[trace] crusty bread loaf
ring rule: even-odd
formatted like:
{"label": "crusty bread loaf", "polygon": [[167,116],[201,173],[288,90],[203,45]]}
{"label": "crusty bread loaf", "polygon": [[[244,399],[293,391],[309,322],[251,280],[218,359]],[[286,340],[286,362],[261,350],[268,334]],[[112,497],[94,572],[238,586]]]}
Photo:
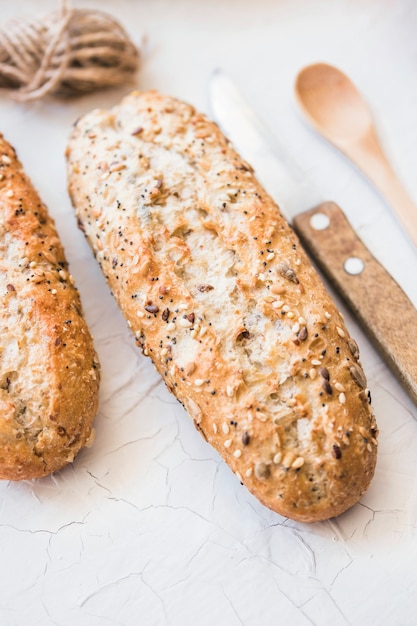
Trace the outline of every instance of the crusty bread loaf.
{"label": "crusty bread loaf", "polygon": [[78,294],[69,275],[64,253],[53,223],[17,159],[14,149],[0,136],[0,255],[2,308],[0,316],[0,478],[17,480],[42,476],[57,470],[73,460],[79,449],[92,441],[92,422],[97,409],[99,376],[97,359],[90,334],[83,318]]}
{"label": "crusty bread loaf", "polygon": [[155,92],[134,92],[111,111],[96,110],[80,119],[74,128],[67,151],[70,194],[80,222],[112,290],[145,355],[149,355],[171,391],[186,408],[204,437],[218,450],[243,483],[268,507],[295,520],[315,521],[338,515],[359,500],[371,481],[376,460],[377,430],[355,340],[351,339],[341,317],[278,208],[257,182],[249,165],[242,160],[215,125],[188,105]]}

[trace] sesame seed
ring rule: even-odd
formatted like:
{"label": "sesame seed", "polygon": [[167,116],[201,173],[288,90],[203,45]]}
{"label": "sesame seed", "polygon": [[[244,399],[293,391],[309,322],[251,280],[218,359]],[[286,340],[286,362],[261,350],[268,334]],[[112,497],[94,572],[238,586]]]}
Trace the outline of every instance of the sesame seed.
{"label": "sesame seed", "polygon": [[290,319],[294,317],[294,313],[290,311],[287,313],[287,317],[290,318]]}
{"label": "sesame seed", "polygon": [[241,457],[242,453],[243,452],[239,449],[238,449],[234,451],[233,455],[237,458]]}
{"label": "sesame seed", "polygon": [[325,312],[325,316],[328,320],[329,319],[331,318],[331,314],[329,312]]}
{"label": "sesame seed", "polygon": [[294,460],[294,455],[292,452],[288,452],[284,457],[282,461],[283,464],[286,469],[290,468]]}
{"label": "sesame seed", "polygon": [[9,189],[6,193],[7,198],[8,197],[10,197],[14,196],[14,191],[13,189]]}
{"label": "sesame seed", "polygon": [[286,292],[286,288],[284,286],[277,284],[273,284],[270,289],[271,293],[278,295],[281,295]]}
{"label": "sesame seed", "polygon": [[272,304],[272,307],[275,308],[279,308],[284,304],[283,301],[279,300],[275,300]]}
{"label": "sesame seed", "polygon": [[176,326],[175,322],[171,322],[167,324],[166,329],[167,331],[171,331],[175,329],[176,327]]}
{"label": "sesame seed", "polygon": [[207,327],[203,327],[203,329],[202,327],[199,334],[201,338],[202,337],[206,334],[207,330]]}
{"label": "sesame seed", "polygon": [[185,328],[189,328],[193,326],[192,322],[191,322],[186,318],[180,318],[178,322],[181,327]]}
{"label": "sesame seed", "polygon": [[293,326],[292,328],[292,332],[297,333],[300,329],[300,325],[297,321]]}
{"label": "sesame seed", "polygon": [[344,386],[339,382],[336,382],[334,385],[335,389],[340,392],[344,392],[345,390]]}
{"label": "sesame seed", "polygon": [[227,439],[228,440],[225,440],[224,445],[227,449],[228,448],[231,446],[232,442],[232,440],[231,439]]}
{"label": "sesame seed", "polygon": [[57,290],[56,289],[52,289],[51,292],[54,296],[55,295],[57,294]]}
{"label": "sesame seed", "polygon": [[11,160],[9,156],[5,154],[3,154],[2,157],[2,161],[6,164],[10,164],[11,162]]}
{"label": "sesame seed", "polygon": [[367,447],[366,445],[368,451],[371,452],[372,452],[372,446],[369,442],[367,445]]}
{"label": "sesame seed", "polygon": [[146,315],[142,312],[144,311],[138,310],[137,309],[136,315],[141,318],[142,318]]}
{"label": "sesame seed", "polygon": [[336,328],[338,335],[342,338],[346,337],[345,336],[345,333],[341,327],[337,326]]}
{"label": "sesame seed", "polygon": [[166,356],[168,352],[168,349],[167,348],[163,348],[160,353],[162,357],[163,356]]}
{"label": "sesame seed", "polygon": [[279,452],[274,455],[273,460],[274,464],[279,464],[281,462],[282,458],[282,454],[283,453]]}
{"label": "sesame seed", "polygon": [[342,404],[346,404],[346,397],[344,393],[343,392],[339,394],[339,402]]}
{"label": "sesame seed", "polygon": [[299,316],[298,319],[299,324],[301,325],[305,325],[306,323],[306,321],[304,317],[303,316]]}
{"label": "sesame seed", "polygon": [[228,397],[232,397],[233,395],[233,387],[229,385],[227,385],[226,390],[226,394]]}
{"label": "sesame seed", "polygon": [[270,261],[274,259],[275,255],[272,251],[271,253],[268,254],[266,258],[267,261]]}
{"label": "sesame seed", "polygon": [[229,434],[229,432],[230,430],[228,425],[225,421],[222,425],[222,430],[224,434]]}
{"label": "sesame seed", "polygon": [[359,432],[364,438],[368,438],[368,433],[366,429],[362,426],[360,427],[359,428]]}
{"label": "sesame seed", "polygon": [[304,464],[304,458],[302,457],[297,457],[291,466],[293,469],[297,469],[301,468]]}
{"label": "sesame seed", "polygon": [[194,381],[194,385],[200,387],[198,386],[202,386],[204,384],[204,380],[202,379],[195,379]]}
{"label": "sesame seed", "polygon": [[245,476],[248,478],[251,477],[252,473],[253,473],[253,469],[252,468],[248,468],[245,472]]}
{"label": "sesame seed", "polygon": [[311,364],[317,366],[321,365],[321,361],[316,359],[313,359],[311,362]]}
{"label": "sesame seed", "polygon": [[286,313],[290,311],[288,310],[290,310],[288,305],[284,305],[282,308],[282,312],[283,310]]}
{"label": "sesame seed", "polygon": [[309,375],[312,380],[314,380],[317,376],[317,370],[316,370],[313,368],[312,367],[309,371]]}
{"label": "sesame seed", "polygon": [[213,423],[212,427],[214,435],[215,434],[217,434],[218,428],[217,429],[217,424]]}

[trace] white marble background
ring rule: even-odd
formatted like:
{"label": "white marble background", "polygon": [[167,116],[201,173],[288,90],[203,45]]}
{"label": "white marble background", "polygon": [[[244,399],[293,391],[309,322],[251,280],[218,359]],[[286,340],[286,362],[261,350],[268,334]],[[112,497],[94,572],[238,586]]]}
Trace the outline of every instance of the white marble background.
{"label": "white marble background", "polygon": [[[122,94],[113,92],[66,103],[52,101],[21,106],[0,95],[0,129],[14,145],[57,223],[95,340],[102,366],[101,407],[96,420],[97,436],[94,447],[81,453],[72,466],[44,480],[0,484],[0,626],[176,626],[369,625],[411,626],[417,624],[417,411],[348,314],[347,323],[359,342],[381,432],[378,466],[373,484],[361,503],[338,519],[309,526],[289,521],[264,508],[245,490],[216,453],[203,441],[177,402],[170,396],[150,362],[139,353],[75,222],[67,195],[63,154],[71,122],[90,107],[113,105]],[[417,305],[417,257],[386,205],[352,166],[305,126],[295,107],[291,88],[296,73],[303,65],[321,60],[336,64],[350,74],[372,107],[381,139],[399,175],[417,202],[417,4],[412,0],[235,0],[74,0],[74,5],[106,9],[121,20],[137,43],[148,37],[139,84],[141,88],[156,88],[186,100],[208,112],[207,81],[216,66],[226,69],[324,197],[338,201],[375,255],[387,266]],[[7,2],[0,0],[0,23],[10,17],[55,8],[54,0]]]}

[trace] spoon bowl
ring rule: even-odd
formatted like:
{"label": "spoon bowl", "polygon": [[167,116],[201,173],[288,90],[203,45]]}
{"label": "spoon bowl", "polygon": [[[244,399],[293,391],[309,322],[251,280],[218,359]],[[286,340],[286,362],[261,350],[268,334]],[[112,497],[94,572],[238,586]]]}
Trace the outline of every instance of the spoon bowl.
{"label": "spoon bowl", "polygon": [[372,125],[372,119],[368,109],[360,93],[348,77],[336,68],[326,64],[321,63],[306,67],[299,73],[296,83],[296,95],[300,105],[315,127],[327,137],[331,139],[336,138],[349,141],[358,137],[367,132]]}
{"label": "spoon bowl", "polygon": [[337,68],[323,63],[318,63],[302,69],[297,76],[295,84],[295,94],[302,112],[317,131],[339,149],[361,169],[393,208],[411,240],[417,247],[417,208],[397,178],[379,142],[370,111],[358,90],[349,78]]}

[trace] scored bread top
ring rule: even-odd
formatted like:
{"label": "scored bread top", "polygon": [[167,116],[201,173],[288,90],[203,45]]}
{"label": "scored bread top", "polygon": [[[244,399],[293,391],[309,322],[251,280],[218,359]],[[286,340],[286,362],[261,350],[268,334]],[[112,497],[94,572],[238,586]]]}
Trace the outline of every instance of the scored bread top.
{"label": "scored bread top", "polygon": [[206,439],[219,451],[240,479],[264,504],[287,517],[310,522],[335,516],[356,502],[368,487],[375,468],[377,429],[357,346],[293,232],[275,204],[258,183],[251,168],[239,156],[215,124],[183,102],[152,92],[134,92],[111,111],[95,110],[77,121],[67,148],[69,189],[80,222],[114,295],[145,354],[150,356],[169,388],[183,404]]}
{"label": "scored bread top", "polygon": [[79,296],[69,272],[63,249],[52,221],[18,160],[14,150],[0,134],[0,290],[2,301],[0,317],[0,478],[15,480],[43,476],[60,468],[73,460],[79,449],[92,441],[92,422],[97,410],[99,377],[98,362],[89,331],[83,318]]}

